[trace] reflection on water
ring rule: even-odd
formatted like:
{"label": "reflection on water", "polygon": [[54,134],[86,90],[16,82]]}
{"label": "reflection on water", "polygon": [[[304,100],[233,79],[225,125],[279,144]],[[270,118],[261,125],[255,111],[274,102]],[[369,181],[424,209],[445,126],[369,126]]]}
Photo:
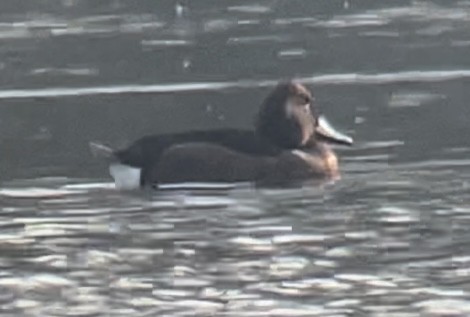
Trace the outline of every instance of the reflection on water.
{"label": "reflection on water", "polygon": [[[255,189],[248,185],[224,189],[212,186],[205,189],[170,189],[159,192],[118,193],[107,183],[90,183],[65,179],[51,179],[17,182],[3,188],[0,193],[5,204],[0,222],[2,229],[0,263],[5,269],[0,279],[4,311],[14,314],[39,315],[67,315],[71,310],[80,315],[101,315],[104,310],[110,315],[192,315],[349,316],[359,313],[374,316],[387,312],[399,315],[464,316],[470,312],[468,277],[469,255],[465,253],[469,226],[468,207],[463,205],[470,176],[456,178],[458,171],[447,170],[435,175],[433,164],[420,166],[397,166],[386,171],[359,173],[352,171],[339,183],[320,186],[305,185],[289,189]],[[441,180],[454,177],[454,182]]]}
{"label": "reflection on water", "polygon": [[[397,1],[388,4],[370,1],[286,1],[230,2],[205,0],[190,2],[53,1],[0,4],[0,114],[1,182],[0,191],[0,308],[3,316],[408,316],[470,316],[469,190],[470,186],[468,84],[470,73],[467,46],[470,1]],[[293,76],[312,87],[321,110],[359,140],[352,149],[339,149],[343,173],[341,181],[323,184],[306,183],[290,188],[256,188],[250,184],[203,184],[165,188],[159,191],[116,192],[102,162],[93,161],[88,151],[88,142],[96,139],[119,148],[143,135],[189,129],[249,126],[257,104],[276,81]]]}
{"label": "reflection on water", "polygon": [[[151,85],[137,85],[115,86],[96,87],[76,88],[55,88],[6,90],[0,91],[0,99],[49,98],[103,95],[135,94],[168,93],[200,91],[214,91],[226,89],[262,87],[271,87],[277,84],[278,80],[240,80],[228,82],[199,82]],[[376,85],[393,83],[414,82],[436,82],[452,80],[464,80],[470,78],[470,70],[459,70],[451,71],[413,71],[392,73],[370,74],[361,74],[355,73],[322,75],[309,78],[299,77],[301,76],[294,77],[298,81],[306,84],[325,85],[339,84],[348,85]],[[432,96],[426,96],[417,95],[413,96],[406,96],[402,102],[408,102],[415,103],[414,99],[421,99],[432,98]],[[40,72],[60,73],[64,72],[73,73],[73,70],[59,70],[43,70]]]}

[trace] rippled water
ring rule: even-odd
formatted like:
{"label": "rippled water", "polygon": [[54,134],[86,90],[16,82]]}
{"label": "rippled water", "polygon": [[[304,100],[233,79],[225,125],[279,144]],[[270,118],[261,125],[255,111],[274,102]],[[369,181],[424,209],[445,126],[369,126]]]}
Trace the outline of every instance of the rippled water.
{"label": "rippled water", "polygon": [[[456,316],[470,316],[470,211],[468,195],[470,186],[470,112],[468,107],[470,70],[470,2],[466,1],[209,1],[186,2],[62,1],[0,3],[0,176],[0,306],[1,316]],[[288,188],[256,188],[250,184],[235,184],[168,187],[159,191],[119,192],[114,189],[103,162],[95,161],[88,152],[88,142],[95,139],[118,148],[145,134],[185,130],[191,128],[248,127],[262,97],[281,78],[294,77],[312,87],[319,105],[332,122],[354,136],[357,143],[352,149],[339,148],[343,179],[333,183],[306,183]]]}

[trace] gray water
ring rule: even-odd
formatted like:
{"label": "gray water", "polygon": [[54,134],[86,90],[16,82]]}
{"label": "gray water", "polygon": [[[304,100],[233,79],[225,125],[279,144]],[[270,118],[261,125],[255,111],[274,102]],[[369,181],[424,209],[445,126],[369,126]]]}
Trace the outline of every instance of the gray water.
{"label": "gray water", "polygon": [[[216,0],[182,1],[26,1],[0,3],[0,196],[0,316],[238,316],[470,316],[470,161],[469,157],[470,115],[470,1],[330,1],[290,0],[228,1]],[[331,183],[306,183],[289,188],[263,189],[244,183],[128,193],[115,191],[104,163],[91,157],[87,144],[94,139],[119,148],[146,134],[225,127],[248,127],[259,103],[278,80],[293,77],[312,88],[317,103],[332,122],[357,140],[353,149],[336,148],[341,159],[342,179]]]}

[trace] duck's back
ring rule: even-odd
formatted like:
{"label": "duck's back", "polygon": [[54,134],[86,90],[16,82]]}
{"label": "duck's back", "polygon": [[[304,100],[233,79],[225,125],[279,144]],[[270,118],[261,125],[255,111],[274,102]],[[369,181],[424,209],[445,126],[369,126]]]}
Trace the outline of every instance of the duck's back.
{"label": "duck's back", "polygon": [[115,155],[122,163],[136,167],[145,167],[156,164],[164,152],[169,148],[175,145],[187,143],[202,142],[226,147],[234,151],[253,156],[270,156],[278,154],[283,150],[261,138],[253,131],[249,130],[227,129],[220,130],[194,131],[171,134],[167,134],[147,136],[140,139],[135,142],[129,147],[125,149],[116,151]]}

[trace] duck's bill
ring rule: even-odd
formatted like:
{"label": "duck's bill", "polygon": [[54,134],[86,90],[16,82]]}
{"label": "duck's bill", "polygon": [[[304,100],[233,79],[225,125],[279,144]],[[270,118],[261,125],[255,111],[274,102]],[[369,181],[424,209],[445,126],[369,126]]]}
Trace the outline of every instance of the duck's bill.
{"label": "duck's bill", "polygon": [[339,144],[344,145],[349,145],[349,146],[353,144],[353,139],[350,137],[335,130],[329,123],[324,116],[319,116],[318,120],[318,124],[315,131],[318,137],[322,140],[331,143]]}

